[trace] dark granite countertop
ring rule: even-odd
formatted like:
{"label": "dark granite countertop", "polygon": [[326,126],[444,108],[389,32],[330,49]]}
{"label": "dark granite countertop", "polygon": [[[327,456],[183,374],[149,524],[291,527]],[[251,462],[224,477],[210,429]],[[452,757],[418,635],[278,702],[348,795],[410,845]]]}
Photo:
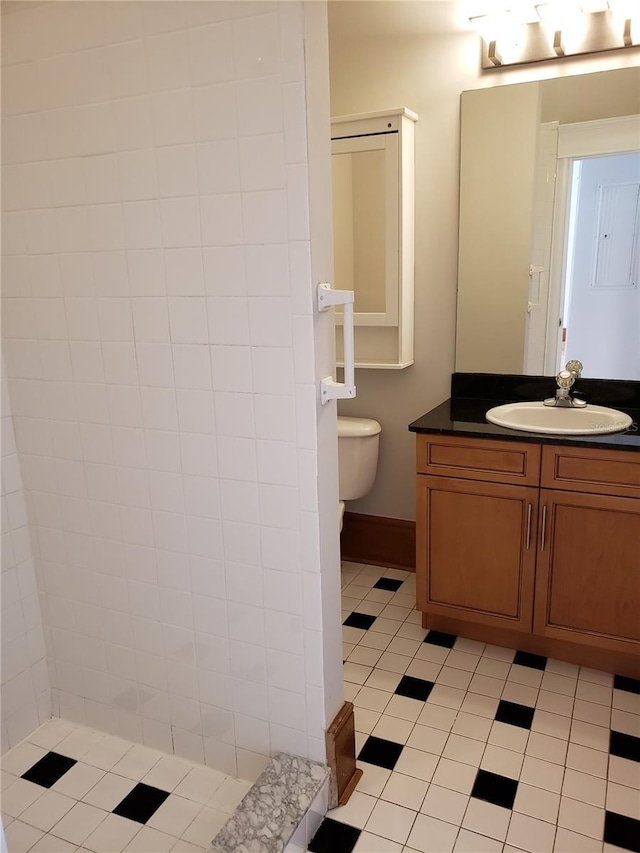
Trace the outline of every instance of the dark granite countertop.
{"label": "dark granite countertop", "polygon": [[556,387],[554,378],[489,374],[452,374],[452,397],[408,425],[411,432],[473,437],[560,445],[571,444],[596,448],[640,451],[640,382],[632,382],[586,379],[576,383],[581,397],[591,403],[613,407],[632,416],[633,424],[626,432],[597,435],[556,435],[527,432],[505,428],[486,421],[485,414],[492,407],[505,403],[525,400],[541,400],[554,394]]}

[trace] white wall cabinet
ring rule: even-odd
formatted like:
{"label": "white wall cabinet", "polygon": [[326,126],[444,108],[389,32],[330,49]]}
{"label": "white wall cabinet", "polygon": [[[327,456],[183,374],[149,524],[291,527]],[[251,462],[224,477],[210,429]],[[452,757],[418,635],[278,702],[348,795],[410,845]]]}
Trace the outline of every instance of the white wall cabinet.
{"label": "white wall cabinet", "polygon": [[[399,369],[409,366],[414,361],[414,125],[419,116],[405,108],[332,118],[332,149],[335,288],[354,290],[355,364],[357,368]],[[337,334],[336,345],[338,364],[342,362],[342,334]],[[342,315],[336,311],[336,323],[342,323]]]}

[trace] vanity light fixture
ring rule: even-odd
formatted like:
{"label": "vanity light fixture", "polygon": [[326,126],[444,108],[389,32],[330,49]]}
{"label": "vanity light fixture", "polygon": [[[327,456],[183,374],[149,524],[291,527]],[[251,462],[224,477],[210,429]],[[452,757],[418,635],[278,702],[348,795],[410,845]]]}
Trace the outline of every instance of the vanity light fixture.
{"label": "vanity light fixture", "polygon": [[482,68],[492,68],[558,58],[640,46],[640,0],[467,0],[467,10],[471,24],[483,38]]}

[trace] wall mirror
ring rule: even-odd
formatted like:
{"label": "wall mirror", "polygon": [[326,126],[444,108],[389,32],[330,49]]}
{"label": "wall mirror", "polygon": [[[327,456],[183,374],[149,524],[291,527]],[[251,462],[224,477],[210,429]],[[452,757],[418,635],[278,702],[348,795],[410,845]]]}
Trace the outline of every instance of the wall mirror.
{"label": "wall mirror", "polygon": [[462,92],[461,103],[460,218],[456,358],[456,370],[466,372],[492,372],[554,375],[570,357],[582,360],[586,377],[640,380],[640,67],[619,70]]}

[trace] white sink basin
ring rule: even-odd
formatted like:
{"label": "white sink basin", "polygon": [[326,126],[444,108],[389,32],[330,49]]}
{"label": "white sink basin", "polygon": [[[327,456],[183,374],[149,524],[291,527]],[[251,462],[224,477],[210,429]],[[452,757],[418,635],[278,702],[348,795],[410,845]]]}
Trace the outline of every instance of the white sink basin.
{"label": "white sink basin", "polygon": [[632,425],[632,418],[624,413],[610,408],[594,405],[588,405],[584,408],[556,407],[545,406],[542,402],[522,402],[505,404],[490,409],[486,414],[486,420],[503,427],[529,432],[564,435],[596,435],[624,431]]}

